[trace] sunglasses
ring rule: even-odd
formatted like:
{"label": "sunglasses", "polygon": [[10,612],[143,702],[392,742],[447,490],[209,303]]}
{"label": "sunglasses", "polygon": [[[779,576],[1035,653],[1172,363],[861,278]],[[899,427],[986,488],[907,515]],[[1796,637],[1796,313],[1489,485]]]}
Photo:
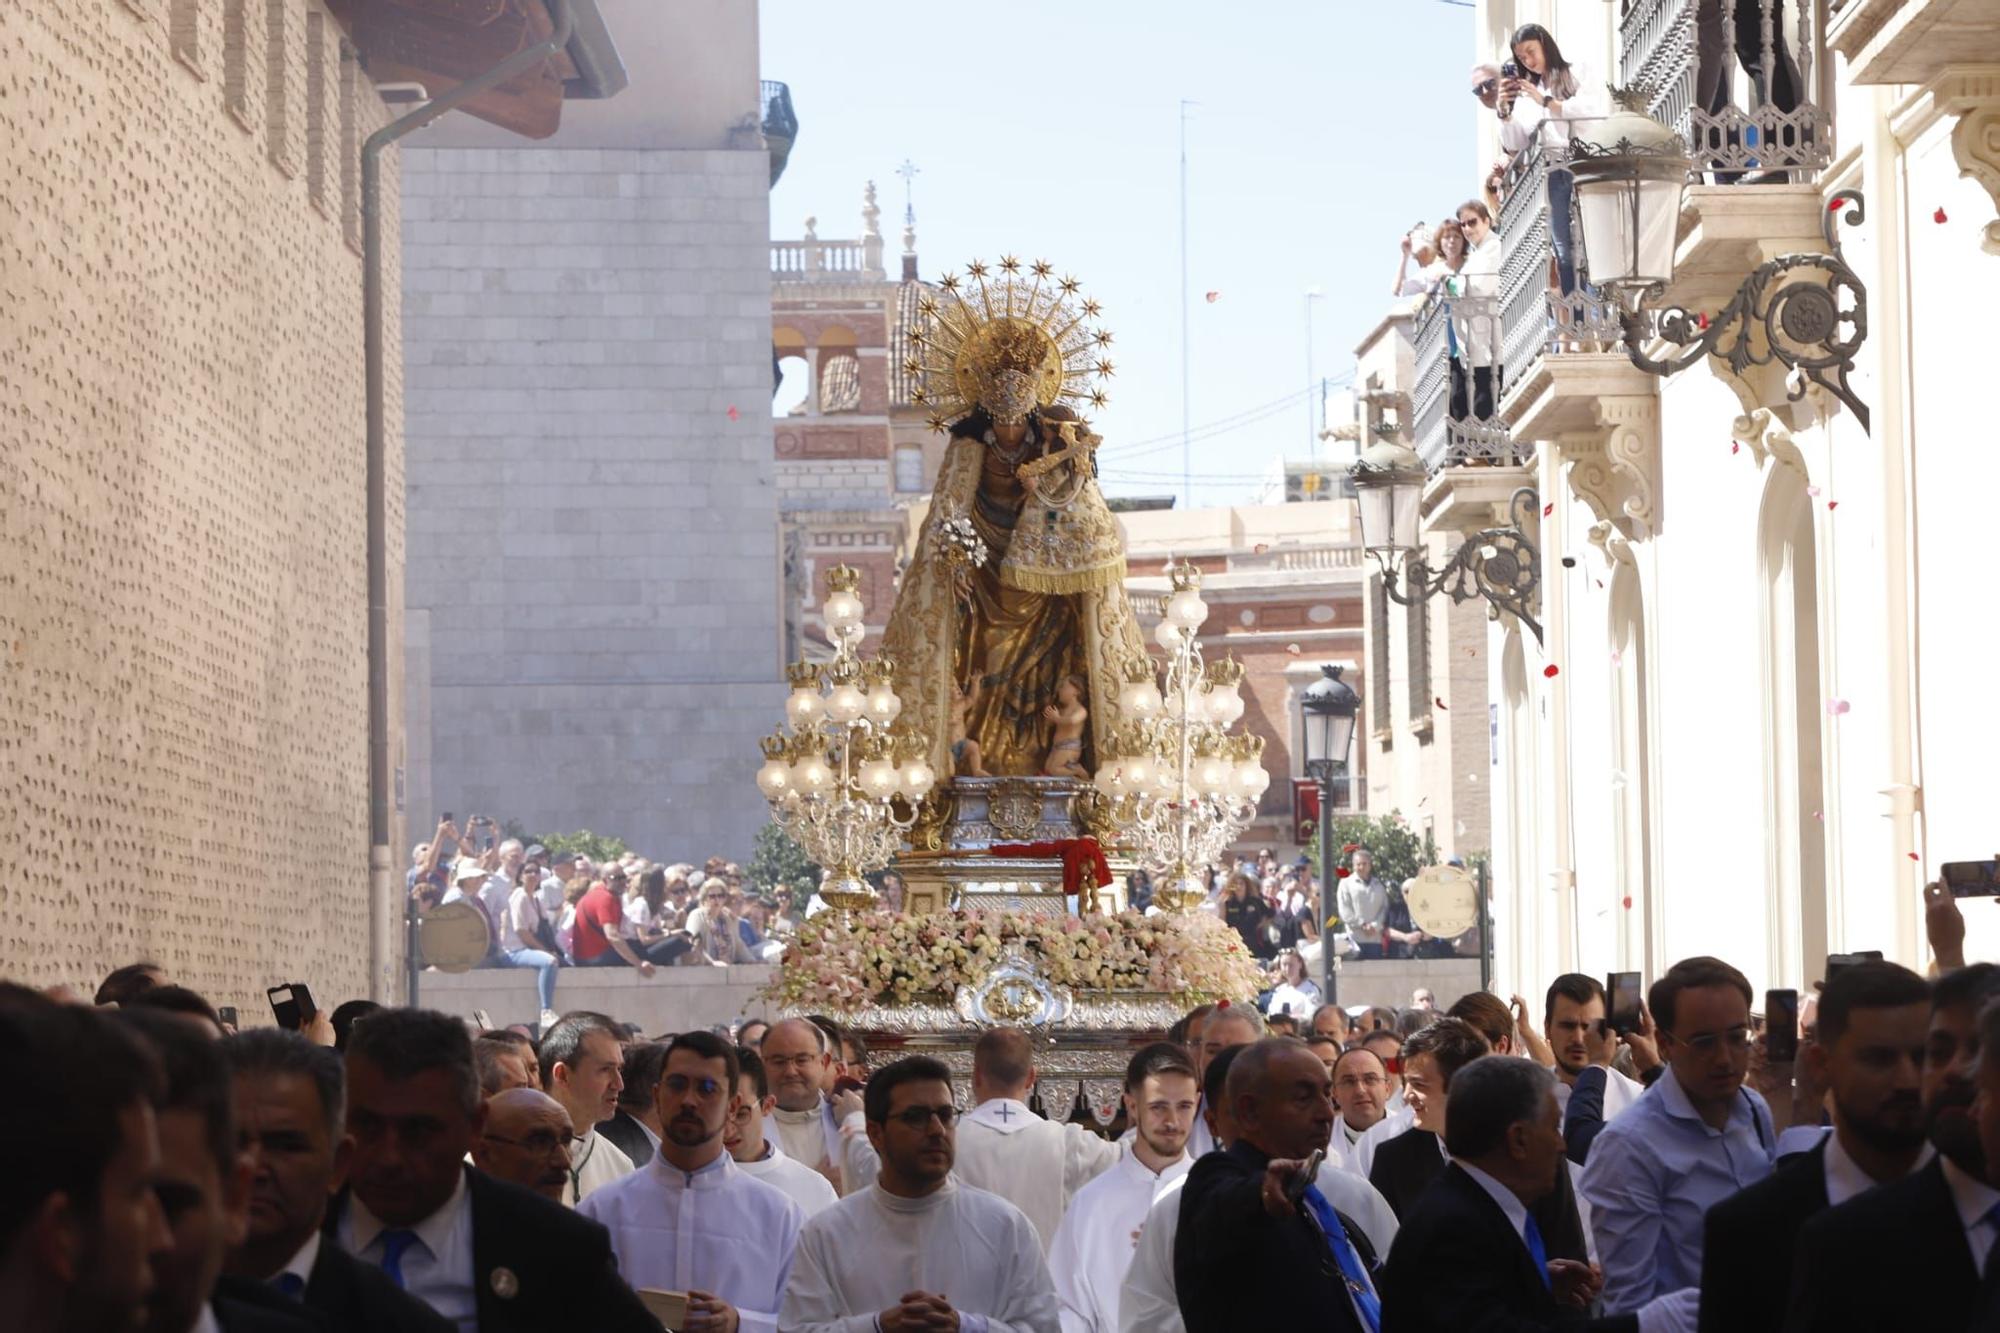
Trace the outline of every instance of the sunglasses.
{"label": "sunglasses", "polygon": [[1498,81],[1494,79],[1488,79],[1473,87],[1472,92],[1474,96],[1482,98],[1493,95],[1497,91]]}

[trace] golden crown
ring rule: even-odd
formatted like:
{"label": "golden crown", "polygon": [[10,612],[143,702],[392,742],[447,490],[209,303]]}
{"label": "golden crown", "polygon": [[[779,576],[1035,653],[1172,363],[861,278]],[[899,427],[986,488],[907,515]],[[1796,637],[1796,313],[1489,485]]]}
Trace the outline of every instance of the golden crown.
{"label": "golden crown", "polygon": [[931,407],[930,426],[941,432],[982,405],[998,417],[1056,404],[1084,402],[1099,408],[1109,401],[1100,384],[1116,371],[1106,352],[1114,338],[1107,330],[1085,326],[1101,313],[1097,301],[1076,298],[1081,286],[1074,277],[1054,278],[1046,260],[1027,265],[1009,255],[992,268],[975,259],[963,277],[949,273],[918,303],[923,324],[909,335],[912,352],[903,369],[922,381],[911,400]]}

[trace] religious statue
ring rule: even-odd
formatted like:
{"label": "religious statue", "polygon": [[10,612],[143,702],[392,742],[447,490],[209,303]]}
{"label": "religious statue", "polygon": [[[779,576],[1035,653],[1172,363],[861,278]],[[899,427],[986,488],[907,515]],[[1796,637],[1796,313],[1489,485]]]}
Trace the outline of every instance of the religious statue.
{"label": "religious statue", "polygon": [[[1075,279],[1053,280],[1047,263],[1025,265],[1009,257],[993,267],[974,262],[963,278],[948,274],[921,303],[924,325],[909,336],[914,351],[905,369],[923,379],[915,398],[931,406],[931,427],[950,436],[935,493],[888,624],[882,651],[896,661],[895,689],[932,747],[928,759],[937,772],[965,773],[951,751],[976,746],[978,767],[995,776],[1090,775],[1102,742],[1118,723],[1119,686],[1149,666],[1125,588],[1126,566],[1120,530],[1097,485],[1095,452],[1101,441],[1072,405],[1105,402],[1094,382],[1112,373],[1109,333],[1086,325],[1100,313],[1096,302],[1078,299]],[[965,723],[955,728],[953,711],[962,705]]]}
{"label": "religious statue", "polygon": [[[986,777],[991,776],[983,766],[980,746],[970,737],[968,717],[975,695],[954,684],[951,714],[951,745],[952,775],[958,776]],[[975,681],[974,692],[978,688]]]}

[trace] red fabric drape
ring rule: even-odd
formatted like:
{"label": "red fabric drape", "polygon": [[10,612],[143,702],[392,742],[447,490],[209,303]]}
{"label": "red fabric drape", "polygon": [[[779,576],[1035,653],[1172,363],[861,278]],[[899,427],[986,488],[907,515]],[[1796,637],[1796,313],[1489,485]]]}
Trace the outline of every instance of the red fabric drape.
{"label": "red fabric drape", "polygon": [[1091,837],[1022,844],[1000,844],[990,847],[989,852],[993,856],[1037,858],[1060,857],[1063,864],[1063,885],[1065,893],[1083,892],[1085,871],[1090,873],[1092,886],[1105,887],[1113,881],[1107,860],[1098,841]]}

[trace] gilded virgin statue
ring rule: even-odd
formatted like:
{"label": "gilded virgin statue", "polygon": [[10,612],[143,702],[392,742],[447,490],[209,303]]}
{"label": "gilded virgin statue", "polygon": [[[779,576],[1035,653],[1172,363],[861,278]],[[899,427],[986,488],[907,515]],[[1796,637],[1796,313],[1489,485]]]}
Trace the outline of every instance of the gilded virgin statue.
{"label": "gilded virgin statue", "polygon": [[1023,775],[1093,771],[1101,742],[1119,722],[1119,689],[1147,660],[1124,586],[1126,567],[1120,530],[1097,485],[1095,452],[1101,441],[1074,405],[1102,406],[1111,334],[1090,326],[1100,311],[1094,301],[1079,300],[1074,279],[1055,280],[1047,263],[1024,265],[1010,257],[993,267],[974,262],[963,277],[948,274],[922,303],[923,326],[912,334],[908,371],[923,378],[917,397],[931,408],[931,426],[950,437],[935,492],[888,625],[883,652],[896,663],[895,689],[930,744],[929,761],[940,774]]}

